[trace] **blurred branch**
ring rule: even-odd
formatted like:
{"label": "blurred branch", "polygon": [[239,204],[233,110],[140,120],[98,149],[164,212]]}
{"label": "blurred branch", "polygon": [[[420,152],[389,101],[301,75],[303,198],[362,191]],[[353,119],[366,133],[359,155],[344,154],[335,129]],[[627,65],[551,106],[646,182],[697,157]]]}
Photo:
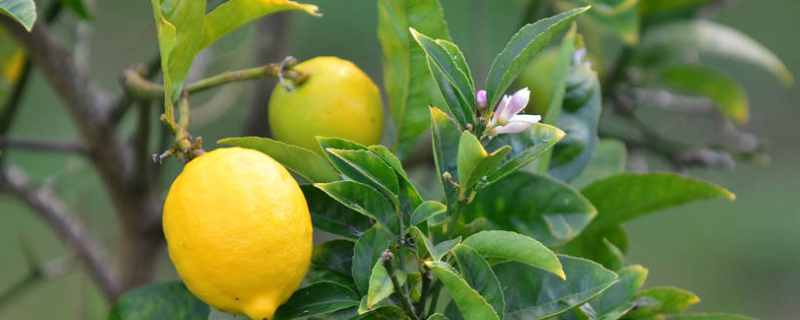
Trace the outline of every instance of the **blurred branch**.
{"label": "blurred branch", "polygon": [[65,241],[83,263],[91,277],[95,280],[104,296],[110,301],[115,300],[121,293],[120,285],[117,277],[113,272],[111,267],[105,259],[105,254],[99,244],[90,236],[89,232],[85,227],[58,197],[47,189],[33,186],[26,175],[18,168],[11,166],[2,166],[0,170],[0,188],[13,194],[27,205],[43,219],[55,233]]}
{"label": "blurred branch", "polygon": [[[119,122],[129,108],[134,102],[133,96],[127,90],[123,90],[120,96],[115,99],[110,108],[110,121],[115,124]],[[124,87],[125,77],[128,72],[138,72],[140,76],[145,79],[152,80],[159,71],[161,67],[160,55],[158,53],[153,57],[143,66],[135,67],[125,71],[123,74],[121,81]]]}
{"label": "blurred branch", "polygon": [[[256,79],[263,77],[277,77],[281,72],[281,64],[272,63],[264,66],[236,71],[228,71],[208,78],[202,79],[186,86],[184,90],[188,95],[206,90],[229,83],[234,82]],[[140,72],[134,70],[130,70],[125,72],[123,79],[123,85],[127,91],[137,99],[152,100],[163,98],[164,92],[164,86],[151,82],[144,78]],[[290,74],[286,76],[302,79],[303,76],[294,71],[284,71]]]}
{"label": "blurred branch", "polygon": [[10,148],[14,148],[38,151],[88,154],[88,150],[82,142],[74,140],[42,140],[4,136],[0,135],[0,149]]}
{"label": "blurred branch", "polygon": [[[256,39],[256,65],[261,65],[276,61],[284,57],[289,55],[291,36],[290,28],[291,20],[291,14],[286,12],[279,12],[262,19],[258,22],[256,34],[259,36]],[[278,83],[277,79],[269,78],[262,78],[254,83],[254,92],[245,121],[243,134],[247,136],[269,136],[270,132],[268,117],[268,102],[270,98],[272,90]]]}
{"label": "blurred branch", "polygon": [[652,106],[666,111],[689,115],[717,115],[717,109],[713,101],[707,98],[701,97],[695,97],[685,96],[673,93],[666,90],[654,90],[650,89],[634,88],[629,91],[629,95],[632,100],[630,103],[642,106]]}
{"label": "blurred branch", "polygon": [[22,249],[29,266],[28,274],[24,278],[20,279],[0,294],[0,310],[17,298],[44,280],[54,279],[68,274],[72,268],[72,255],[66,255],[45,263],[40,263],[31,250],[26,246],[26,242],[21,242]]}

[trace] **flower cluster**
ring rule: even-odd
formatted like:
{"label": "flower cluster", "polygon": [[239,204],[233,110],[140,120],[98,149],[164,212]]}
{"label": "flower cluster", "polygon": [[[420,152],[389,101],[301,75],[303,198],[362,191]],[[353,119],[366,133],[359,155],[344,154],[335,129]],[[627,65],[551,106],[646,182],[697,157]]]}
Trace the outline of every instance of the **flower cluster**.
{"label": "flower cluster", "polygon": [[[498,134],[522,132],[541,120],[541,116],[537,115],[518,114],[524,110],[528,103],[530,98],[530,89],[524,88],[519,90],[510,96],[505,95],[494,111],[487,125],[489,132],[489,136],[492,137]],[[479,109],[485,110],[487,103],[486,90],[480,90],[476,95],[476,99]]]}

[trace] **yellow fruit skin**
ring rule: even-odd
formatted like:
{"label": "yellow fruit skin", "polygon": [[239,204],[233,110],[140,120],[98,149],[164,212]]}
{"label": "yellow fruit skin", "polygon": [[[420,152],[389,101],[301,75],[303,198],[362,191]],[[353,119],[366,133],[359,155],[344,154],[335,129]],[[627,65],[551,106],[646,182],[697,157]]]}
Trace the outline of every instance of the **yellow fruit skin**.
{"label": "yellow fruit skin", "polygon": [[286,301],[300,284],[308,269],[312,250],[312,225],[306,201],[299,186],[283,166],[265,154],[253,150],[237,148],[222,148],[207,153],[191,161],[171,186],[164,209],[163,226],[171,260],[190,291],[207,304],[226,312],[246,315],[253,319],[271,319],[277,307]]}
{"label": "yellow fruit skin", "polygon": [[333,57],[318,57],[299,64],[293,68],[309,75],[306,81],[290,93],[280,85],[276,86],[272,93],[269,104],[269,123],[273,136],[278,140],[322,153],[315,136],[336,137],[354,141],[366,145],[379,144],[382,135],[384,120],[384,112],[378,88],[368,76],[351,62]]}

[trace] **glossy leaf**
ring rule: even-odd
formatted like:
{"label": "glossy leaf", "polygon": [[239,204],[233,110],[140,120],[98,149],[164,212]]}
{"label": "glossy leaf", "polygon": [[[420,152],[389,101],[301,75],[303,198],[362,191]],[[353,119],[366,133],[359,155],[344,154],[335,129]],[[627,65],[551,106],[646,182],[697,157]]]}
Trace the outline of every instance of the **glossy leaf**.
{"label": "glossy leaf", "polygon": [[583,7],[564,12],[552,17],[540,20],[522,27],[510,40],[506,46],[497,56],[491,66],[487,80],[487,101],[489,106],[496,106],[505,91],[528,63],[556,37],[564,31],[583,13],[587,11],[590,7]]}
{"label": "glossy leaf", "polygon": [[255,137],[243,137],[241,138],[231,138],[223,139],[217,142],[219,144],[227,144],[259,151],[268,155],[280,163],[294,173],[313,183],[320,183],[331,182],[340,180],[339,175],[328,161],[313,151],[267,138]]}
{"label": "glossy leaf", "polygon": [[368,292],[370,275],[375,264],[380,258],[383,251],[389,248],[393,235],[383,227],[376,225],[365,232],[356,242],[352,260],[353,260],[351,273],[354,279],[359,292],[365,294]]}
{"label": "glossy leaf", "polygon": [[312,267],[326,269],[333,271],[345,276],[350,277],[353,266],[354,246],[353,242],[342,240],[332,240],[316,246],[313,250],[311,260]]}
{"label": "glossy leaf", "polygon": [[207,320],[209,313],[209,307],[197,298],[180,282],[160,282],[150,284],[128,291],[115,302],[110,313],[109,320],[149,320],[172,319],[201,320]]}
{"label": "glossy leaf", "polygon": [[465,320],[499,320],[500,318],[491,305],[454,270],[447,263],[439,261],[426,261],[425,264],[430,268],[433,273],[445,286],[461,312]]}
{"label": "glossy leaf", "polygon": [[589,227],[593,230],[599,230],[610,227],[650,212],[695,201],[714,198],[726,198],[730,200],[736,199],[733,194],[721,187],[692,178],[669,173],[656,173],[646,174],[625,173],[612,176],[596,182],[583,189],[582,193],[596,207],[598,214]]}
{"label": "glossy leaf", "polygon": [[359,305],[358,296],[351,290],[343,286],[334,283],[324,282],[319,282],[298,290],[292,294],[288,301],[279,307],[276,312],[273,320],[286,320],[310,316],[327,313]]}
{"label": "glossy leaf", "polygon": [[207,15],[202,35],[202,41],[199,49],[205,48],[223,36],[244,24],[272,13],[276,12],[289,10],[302,11],[315,16],[321,16],[317,11],[318,9],[316,5],[298,3],[294,1],[282,0],[229,0],[217,7]]}
{"label": "glossy leaf", "polygon": [[587,14],[595,23],[608,30],[621,39],[628,45],[636,45],[639,40],[640,27],[639,0],[624,0],[618,1],[598,0],[592,1],[583,1],[596,5]]}
{"label": "glossy leaf", "polygon": [[200,45],[202,39],[205,14],[206,1],[186,0],[173,0],[174,6],[174,10],[168,14],[165,13],[164,18],[174,26],[176,31],[174,46],[169,53],[167,60],[167,68],[162,68],[163,71],[169,75],[169,84],[172,88],[172,94],[170,102],[178,100],[190,68],[196,55],[201,49]]}
{"label": "glossy leaf", "polygon": [[562,263],[567,276],[566,281],[554,275],[533,267],[517,262],[507,262],[492,266],[495,273],[503,286],[506,305],[505,320],[535,320],[548,318],[558,315],[584,303],[599,294],[618,281],[616,274],[589,260],[560,255],[559,259]]}
{"label": "glossy leaf", "polygon": [[595,314],[595,319],[610,320],[614,320],[618,319],[627,313],[630,309],[634,307],[633,300],[636,293],[642,286],[647,278],[648,270],[638,265],[634,265],[621,269],[618,273],[619,281],[611,286],[599,295],[588,302]]}
{"label": "glossy leaf", "polygon": [[433,217],[443,214],[447,211],[447,207],[443,204],[439,202],[435,201],[425,201],[416,208],[413,212],[411,218],[411,225],[417,225]]}
{"label": "glossy leaf", "polygon": [[566,132],[566,137],[554,146],[549,170],[549,174],[563,181],[570,181],[582,172],[594,155],[599,140],[597,129],[602,107],[602,97],[600,85],[595,72],[588,66],[580,62],[571,66],[567,79],[566,89],[562,107],[563,111],[559,120],[559,127]]}
{"label": "glossy leaf", "polygon": [[597,246],[598,249],[595,254],[592,260],[593,260],[601,264],[608,269],[613,271],[617,271],[621,269],[625,266],[625,261],[623,252],[610,241],[606,238],[602,238],[600,243]]}
{"label": "glossy leaf", "polygon": [[399,223],[397,214],[391,204],[386,197],[370,186],[359,182],[347,180],[328,183],[319,183],[314,185],[345,206],[361,214],[377,221],[397,234],[399,228]]}
{"label": "glossy leaf", "polygon": [[487,151],[494,153],[499,149],[507,146],[511,146],[511,151],[503,163],[495,170],[488,175],[486,180],[482,182],[483,187],[496,182],[535,160],[556,144],[560,140],[564,137],[565,133],[559,129],[555,127],[543,124],[535,124],[528,130],[515,134],[504,134],[496,136],[486,147]]}
{"label": "glossy leaf", "polygon": [[[546,103],[541,123],[556,126],[562,112],[563,101],[566,90],[567,78],[573,58],[577,33],[577,24],[573,24],[562,41],[561,47],[557,52],[553,61],[552,54],[546,51],[534,58],[522,75],[520,81],[529,87],[532,92],[532,98],[528,109],[536,109],[538,103],[539,108]],[[552,149],[548,149],[536,162],[535,173],[546,174],[552,155]],[[537,93],[544,97],[535,97]]]}
{"label": "glossy leaf", "polygon": [[392,147],[402,158],[409,155],[415,145],[417,140],[428,127],[430,119],[428,104],[438,104],[441,96],[435,92],[435,84],[428,69],[426,54],[407,30],[411,27],[436,39],[450,39],[439,0],[379,0],[378,5],[378,34],[383,50],[383,59],[384,81],[392,116],[397,132]]}
{"label": "glossy leaf", "polygon": [[[426,54],[430,71],[436,81],[440,91],[452,114],[462,127],[476,123],[475,112],[475,91],[469,69],[463,69],[466,65],[463,56],[454,44],[441,39],[435,40],[410,27],[411,34]],[[440,79],[444,78],[449,86],[443,86],[445,82]],[[455,100],[447,98],[454,95]]]}
{"label": "glossy leaf", "polygon": [[418,250],[425,250],[420,253],[420,258],[424,258],[427,254],[435,261],[439,261],[457,245],[461,242],[461,237],[457,237],[453,239],[446,240],[434,245],[431,241],[420,229],[413,225],[409,230],[414,240]]}
{"label": "glossy leaf", "polygon": [[662,286],[649,288],[641,291],[636,294],[636,301],[637,309],[631,312],[631,317],[638,318],[645,318],[659,314],[676,314],[684,312],[690,306],[701,301],[695,294],[688,291],[673,287]]}
{"label": "glossy leaf", "polygon": [[479,163],[489,156],[479,140],[475,135],[468,131],[463,131],[459,140],[457,160],[458,181],[461,183],[462,197],[464,191],[470,187],[468,182]]}
{"label": "glossy leaf", "polygon": [[502,288],[500,283],[487,261],[476,251],[468,246],[459,244],[452,251],[457,262],[459,271],[466,282],[484,298],[494,309],[501,320],[503,319],[505,305]]}
{"label": "glossy leaf", "polygon": [[397,175],[399,190],[398,196],[400,209],[402,213],[412,212],[423,202],[415,186],[412,184],[402,166],[402,164],[398,158],[388,149],[381,145],[374,145],[367,148],[372,151],[384,160],[389,165],[392,167]]}
{"label": "glossy leaf", "polygon": [[488,257],[517,261],[544,270],[564,279],[565,275],[561,264],[556,256],[551,250],[532,238],[514,232],[497,230],[499,231],[485,231],[479,232],[464,240],[463,244],[474,249],[482,255]]}
{"label": "glossy leaf", "polygon": [[402,163],[396,155],[392,153],[389,149],[381,145],[372,145],[367,148],[376,154],[380,157],[390,166],[394,169],[397,174],[401,176],[406,178],[408,177],[402,166]]}
{"label": "glossy leaf", "polygon": [[[384,192],[386,196],[397,201],[397,195],[399,192],[398,179],[394,169],[387,164],[383,159],[373,152],[369,150],[349,150],[327,149],[326,151],[343,161],[334,163],[334,164],[342,173],[357,181],[374,185]],[[341,163],[345,163],[348,167],[346,168],[335,165]],[[350,174],[354,170],[359,173],[354,175]],[[365,181],[361,181],[362,177],[366,177]]]}
{"label": "glossy leaf", "polygon": [[453,180],[457,180],[457,166],[458,144],[461,134],[461,132],[455,121],[446,114],[436,107],[430,107],[432,127],[432,145],[435,164],[441,183],[445,197],[445,204],[448,204],[448,210],[453,210],[455,206],[453,206],[457,201],[457,191],[451,182],[444,178],[444,174],[449,174]]}
{"label": "glossy leaf", "polygon": [[465,221],[472,221],[481,217],[488,219],[491,228],[518,232],[538,240],[548,247],[554,247],[567,242],[578,235],[587,226],[597,213],[593,205],[582,194],[565,183],[546,176],[533,174],[525,172],[517,172],[509,176],[479,192],[473,202],[467,206],[463,214]]}
{"label": "glossy leaf", "polygon": [[394,286],[386,268],[379,259],[374,265],[370,274],[367,298],[367,302],[366,309],[371,309],[379,303],[390,296],[394,291]]}
{"label": "glossy leaf", "polygon": [[702,95],[710,99],[719,110],[723,114],[737,122],[742,123],[746,122],[749,116],[748,97],[743,87],[733,79],[722,73],[712,69],[700,66],[692,65],[680,65],[666,68],[660,71],[659,76],[667,84],[690,94]]}
{"label": "glossy leaf", "polygon": [[4,0],[0,2],[0,13],[9,17],[24,27],[28,32],[32,29],[37,17],[36,6],[33,0]]}
{"label": "glossy leaf", "polygon": [[642,44],[643,48],[654,47],[676,47],[687,50],[696,50],[701,52],[735,59],[751,63],[768,71],[781,80],[783,84],[788,85],[794,81],[791,73],[781,60],[773,53],[753,39],[732,28],[706,20],[692,20],[676,22],[664,25],[650,31]]}
{"label": "glossy leaf", "polygon": [[580,174],[569,183],[579,189],[583,188],[595,181],[623,172],[625,168],[627,156],[627,151],[624,143],[618,140],[612,139],[601,139],[596,150],[594,155],[588,164]]}
{"label": "glossy leaf", "polygon": [[306,199],[311,217],[313,226],[318,229],[339,236],[354,240],[373,225],[369,218],[345,206],[337,201],[321,190],[311,185],[305,185],[301,187]]}

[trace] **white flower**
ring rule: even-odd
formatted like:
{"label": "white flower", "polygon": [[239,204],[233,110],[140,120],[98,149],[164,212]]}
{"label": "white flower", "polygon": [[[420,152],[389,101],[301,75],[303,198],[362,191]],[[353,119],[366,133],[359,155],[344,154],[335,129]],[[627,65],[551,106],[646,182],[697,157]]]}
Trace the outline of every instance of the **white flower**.
{"label": "white flower", "polygon": [[491,131],[489,136],[494,136],[498,134],[509,133],[515,133],[522,132],[541,120],[540,115],[531,115],[519,114],[528,104],[530,96],[530,92],[526,87],[514,93],[512,96],[505,95],[494,112],[488,124]]}

